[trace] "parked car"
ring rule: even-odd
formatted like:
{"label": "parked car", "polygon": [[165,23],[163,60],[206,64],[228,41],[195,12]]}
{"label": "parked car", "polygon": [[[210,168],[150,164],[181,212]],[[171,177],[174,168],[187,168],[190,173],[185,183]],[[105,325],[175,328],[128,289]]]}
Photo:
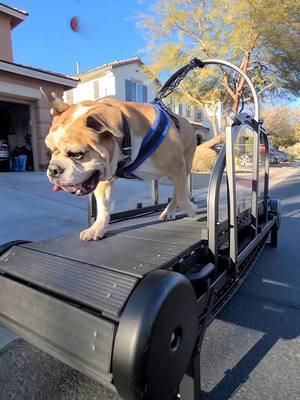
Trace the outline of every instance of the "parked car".
{"label": "parked car", "polygon": [[[288,161],[288,154],[282,151],[271,148],[270,151],[270,164],[279,164],[280,162],[284,162]],[[252,155],[250,154],[244,153],[239,156],[239,164],[244,167],[249,166],[252,162]],[[220,151],[223,145],[223,143],[221,143],[214,146],[213,149],[219,154]],[[260,148],[261,154],[265,154],[266,150],[265,146],[261,144]]]}
{"label": "parked car", "polygon": [[10,166],[9,151],[9,147],[6,141],[2,139],[0,139],[0,171],[9,171]]}
{"label": "parked car", "polygon": [[273,149],[270,150],[271,157],[275,159],[276,161],[276,163],[285,162],[289,161],[288,154],[282,151],[278,150],[277,150],[273,148]]}

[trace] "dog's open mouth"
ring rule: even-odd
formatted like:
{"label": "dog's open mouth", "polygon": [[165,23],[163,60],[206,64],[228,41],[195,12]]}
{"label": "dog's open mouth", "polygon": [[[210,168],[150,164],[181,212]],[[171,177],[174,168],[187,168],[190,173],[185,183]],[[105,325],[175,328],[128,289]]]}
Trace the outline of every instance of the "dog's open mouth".
{"label": "dog's open mouth", "polygon": [[78,196],[82,196],[87,195],[94,191],[99,182],[100,178],[100,174],[99,171],[96,171],[84,182],[80,184],[72,185],[61,185],[55,184],[52,189],[56,192],[62,190]]}

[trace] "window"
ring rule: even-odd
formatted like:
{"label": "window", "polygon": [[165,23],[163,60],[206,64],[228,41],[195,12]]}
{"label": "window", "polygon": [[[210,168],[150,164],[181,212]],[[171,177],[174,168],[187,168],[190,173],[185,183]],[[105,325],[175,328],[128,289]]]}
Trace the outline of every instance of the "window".
{"label": "window", "polygon": [[98,99],[99,97],[99,82],[100,81],[96,80],[93,82],[94,94],[94,99]]}
{"label": "window", "polygon": [[195,120],[197,121],[201,121],[203,120],[203,116],[202,111],[200,108],[196,107],[195,114]]}
{"label": "window", "polygon": [[148,90],[147,86],[140,83],[125,79],[125,99],[126,101],[147,102],[148,96]]}
{"label": "window", "polygon": [[179,104],[178,107],[178,115],[182,116],[182,104]]}
{"label": "window", "polygon": [[191,106],[190,105],[186,105],[186,117],[189,118],[191,117]]}

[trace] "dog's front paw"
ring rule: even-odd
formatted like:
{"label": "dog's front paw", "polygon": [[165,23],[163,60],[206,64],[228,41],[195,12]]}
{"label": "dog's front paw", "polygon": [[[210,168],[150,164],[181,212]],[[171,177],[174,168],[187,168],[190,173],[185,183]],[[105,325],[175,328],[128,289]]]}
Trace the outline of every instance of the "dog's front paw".
{"label": "dog's front paw", "polygon": [[99,225],[96,223],[94,223],[91,227],[85,230],[80,233],[80,239],[85,241],[98,240],[102,239],[104,235],[106,230],[106,226],[100,225]]}
{"label": "dog's front paw", "polygon": [[169,211],[168,210],[164,210],[160,215],[160,217],[159,217],[161,221],[168,221],[175,220],[176,218],[176,208],[174,211],[174,209]]}

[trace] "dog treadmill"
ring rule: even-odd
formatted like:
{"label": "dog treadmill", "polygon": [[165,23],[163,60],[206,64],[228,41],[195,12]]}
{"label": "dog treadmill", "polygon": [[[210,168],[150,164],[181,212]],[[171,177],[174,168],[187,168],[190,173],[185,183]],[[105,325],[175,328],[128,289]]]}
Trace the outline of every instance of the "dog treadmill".
{"label": "dog treadmill", "polygon": [[[122,400],[149,399],[167,399],[199,400],[201,396],[200,363],[200,351],[206,327],[247,276],[267,241],[276,247],[280,218],[280,202],[268,197],[269,151],[267,135],[259,120],[257,97],[250,80],[246,77],[254,96],[256,107],[255,118],[243,113],[237,116],[233,124],[226,129],[226,144],[222,147],[210,179],[207,202],[199,201],[197,214],[193,219],[179,212],[175,221],[161,222],[159,216],[160,205],[113,215],[109,230],[103,240],[94,242],[80,241],[78,233],[60,238],[34,243],[21,241],[2,245],[0,249],[0,323],[37,347],[117,392]],[[192,61],[172,77],[173,81],[200,65]],[[246,152],[251,160],[248,166],[237,167],[235,160]],[[228,66],[243,74],[238,68],[222,60],[206,60],[201,65],[215,64]],[[90,201],[90,222],[95,217],[95,201]]]}

